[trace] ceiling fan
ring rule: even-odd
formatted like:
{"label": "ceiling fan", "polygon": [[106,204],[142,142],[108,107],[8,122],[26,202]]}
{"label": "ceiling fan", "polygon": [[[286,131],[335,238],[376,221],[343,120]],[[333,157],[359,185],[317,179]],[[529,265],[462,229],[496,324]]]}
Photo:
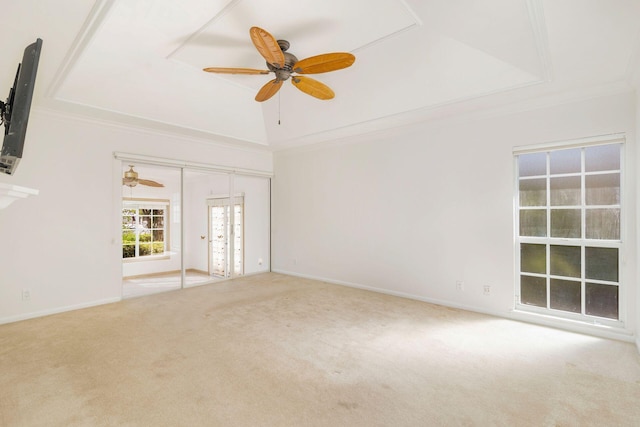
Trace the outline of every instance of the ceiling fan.
{"label": "ceiling fan", "polygon": [[134,165],[129,165],[130,169],[124,173],[123,181],[123,185],[130,186],[128,187],[133,187],[139,184],[152,187],[164,187],[164,185],[155,181],[143,179],[138,179],[138,173],[133,170]]}
{"label": "ceiling fan", "polygon": [[307,58],[299,61],[295,56],[287,51],[290,45],[287,40],[276,40],[270,33],[258,27],[252,27],[249,32],[253,44],[266,61],[268,70],[263,70],[247,68],[235,68],[213,67],[204,68],[205,72],[232,74],[267,74],[271,72],[275,73],[276,78],[265,84],[256,95],[255,100],[259,102],[266,101],[278,92],[284,82],[291,77],[292,84],[305,93],[322,100],[332,99],[335,95],[332,89],[326,85],[312,78],[293,74],[315,74],[333,71],[349,67],[355,62],[355,56],[350,53],[340,52],[323,54]]}

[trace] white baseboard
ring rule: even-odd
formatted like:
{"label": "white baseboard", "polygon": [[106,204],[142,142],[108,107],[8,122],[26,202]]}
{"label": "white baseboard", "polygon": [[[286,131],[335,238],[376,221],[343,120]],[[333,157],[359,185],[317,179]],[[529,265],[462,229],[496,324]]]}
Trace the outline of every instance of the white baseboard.
{"label": "white baseboard", "polygon": [[321,281],[333,284],[370,291],[419,301],[468,311],[500,317],[506,317],[505,313],[501,313],[476,307],[466,305],[446,300],[442,300],[424,297],[412,294],[394,291],[382,288],[378,288],[360,284],[344,281],[309,275],[282,270],[275,270],[274,268],[273,272],[298,277]]}
{"label": "white baseboard", "polygon": [[636,337],[632,331],[622,329],[610,328],[602,328],[576,322],[563,322],[557,319],[549,319],[544,316],[529,315],[511,310],[507,312],[500,312],[457,303],[452,301],[435,299],[401,292],[392,291],[387,289],[377,288],[360,284],[310,275],[303,274],[284,270],[274,269],[273,272],[298,277],[315,280],[338,285],[370,291],[424,302],[492,316],[517,321],[588,335],[633,343],[635,341],[640,353],[640,336]]}
{"label": "white baseboard", "polygon": [[23,314],[1,318],[0,319],[0,324],[5,324],[41,317],[47,316],[80,309],[88,308],[96,306],[118,302],[122,300],[121,296],[115,298],[111,298],[100,300],[69,306],[61,307]]}

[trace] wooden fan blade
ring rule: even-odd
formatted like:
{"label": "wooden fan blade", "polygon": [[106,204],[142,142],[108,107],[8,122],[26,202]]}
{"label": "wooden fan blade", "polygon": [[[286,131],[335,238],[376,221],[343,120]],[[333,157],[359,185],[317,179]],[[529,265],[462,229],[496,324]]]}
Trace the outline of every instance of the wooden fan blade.
{"label": "wooden fan blade", "polygon": [[297,88],[306,93],[312,96],[322,100],[326,100],[334,98],[335,94],[334,94],[333,90],[324,84],[314,79],[308,77],[298,76],[291,76],[292,82]]}
{"label": "wooden fan blade", "polygon": [[277,68],[283,67],[285,63],[284,55],[278,44],[276,39],[268,32],[258,27],[252,27],[250,30],[250,37],[255,47],[268,63]]}
{"label": "wooden fan blade", "polygon": [[138,179],[138,183],[142,185],[153,187],[164,187],[164,185],[155,181],[143,179]]}
{"label": "wooden fan blade", "polygon": [[338,53],[331,53],[323,54],[307,58],[297,62],[293,67],[293,71],[303,74],[312,74],[323,73],[350,67],[355,61],[355,56],[350,53],[336,52]]}
{"label": "wooden fan blade", "polygon": [[214,73],[237,74],[245,74],[249,75],[260,74],[267,74],[271,71],[267,70],[262,70],[246,68],[240,68],[218,67],[208,67],[203,69],[203,71],[208,72]]}
{"label": "wooden fan blade", "polygon": [[258,92],[255,98],[256,101],[261,102],[266,101],[278,92],[282,85],[283,81],[275,79],[265,84]]}

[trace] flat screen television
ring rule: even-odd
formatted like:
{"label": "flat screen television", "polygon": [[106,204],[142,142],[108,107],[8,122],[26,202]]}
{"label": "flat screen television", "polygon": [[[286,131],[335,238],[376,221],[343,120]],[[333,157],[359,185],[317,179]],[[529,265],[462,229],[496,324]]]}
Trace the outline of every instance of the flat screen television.
{"label": "flat screen television", "polygon": [[0,101],[1,113],[1,120],[5,128],[2,148],[0,152],[0,173],[13,175],[19,162],[22,157],[27,127],[36,78],[40,54],[42,47],[42,41],[39,37],[35,42],[25,48],[22,62],[19,63],[15,79],[6,102]]}

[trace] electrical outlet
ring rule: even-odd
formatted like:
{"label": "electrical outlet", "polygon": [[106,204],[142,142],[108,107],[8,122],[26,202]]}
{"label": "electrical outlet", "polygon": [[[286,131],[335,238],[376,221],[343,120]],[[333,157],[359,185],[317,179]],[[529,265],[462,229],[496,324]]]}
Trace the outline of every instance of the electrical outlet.
{"label": "electrical outlet", "polygon": [[28,289],[23,289],[22,292],[22,300],[25,301],[29,301],[30,299],[30,290]]}
{"label": "electrical outlet", "polygon": [[263,260],[264,259],[260,258],[258,260],[258,265],[262,265],[263,264]]}
{"label": "electrical outlet", "polygon": [[464,291],[464,283],[461,281],[456,281],[456,290],[459,291]]}
{"label": "electrical outlet", "polygon": [[489,296],[491,292],[491,286],[489,285],[485,285],[483,288],[483,293],[485,296]]}

